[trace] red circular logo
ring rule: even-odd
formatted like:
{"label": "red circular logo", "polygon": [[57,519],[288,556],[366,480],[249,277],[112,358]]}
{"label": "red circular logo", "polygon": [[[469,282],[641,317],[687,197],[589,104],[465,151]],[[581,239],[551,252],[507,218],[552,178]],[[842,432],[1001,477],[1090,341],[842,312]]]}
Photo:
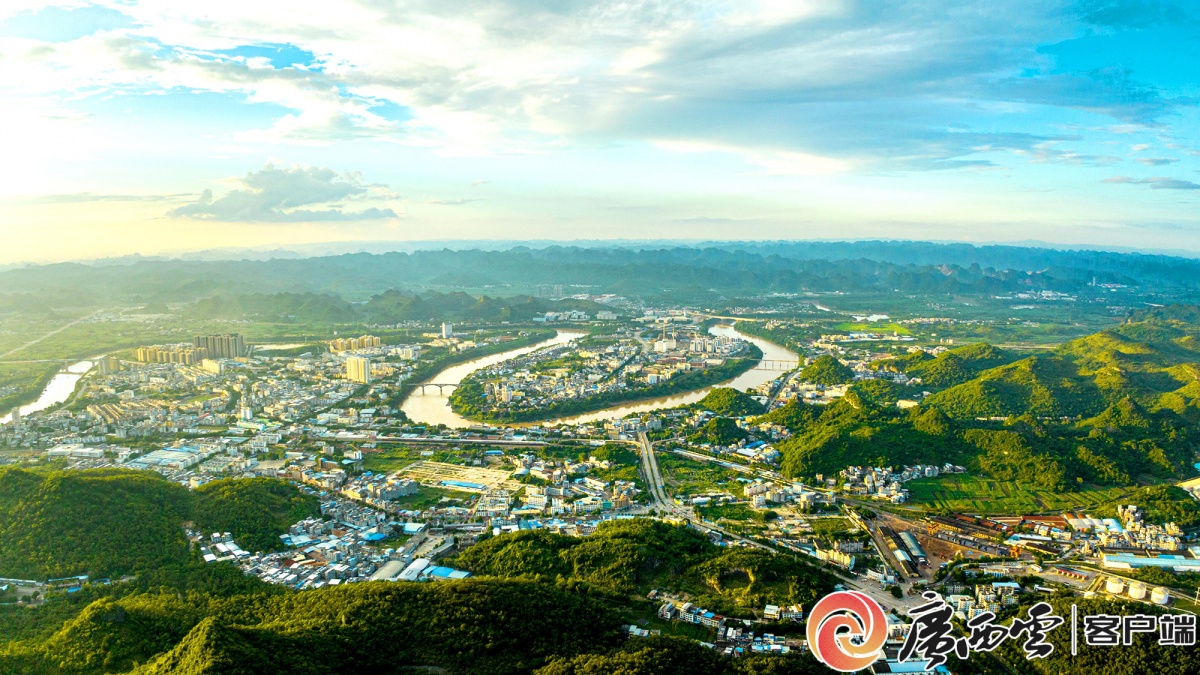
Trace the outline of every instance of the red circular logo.
{"label": "red circular logo", "polygon": [[869,596],[857,591],[840,591],[825,596],[811,610],[807,624],[807,635],[810,650],[818,660],[832,669],[842,672],[854,672],[867,667],[877,659],[887,637],[887,623],[882,607]]}

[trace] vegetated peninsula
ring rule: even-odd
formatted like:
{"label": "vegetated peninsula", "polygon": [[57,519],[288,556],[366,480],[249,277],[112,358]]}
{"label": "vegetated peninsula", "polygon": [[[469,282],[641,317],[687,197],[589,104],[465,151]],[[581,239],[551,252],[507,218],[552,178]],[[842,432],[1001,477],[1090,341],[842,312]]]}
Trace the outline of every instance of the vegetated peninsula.
{"label": "vegetated peninsula", "polygon": [[473,373],[465,379],[450,397],[452,410],[469,419],[493,423],[522,423],[579,415],[621,405],[686,393],[731,380],[754,367],[763,356],[762,351],[751,342],[733,338],[717,338],[694,332],[685,337],[679,336],[642,343],[630,336],[592,336],[547,352],[537,352]]}

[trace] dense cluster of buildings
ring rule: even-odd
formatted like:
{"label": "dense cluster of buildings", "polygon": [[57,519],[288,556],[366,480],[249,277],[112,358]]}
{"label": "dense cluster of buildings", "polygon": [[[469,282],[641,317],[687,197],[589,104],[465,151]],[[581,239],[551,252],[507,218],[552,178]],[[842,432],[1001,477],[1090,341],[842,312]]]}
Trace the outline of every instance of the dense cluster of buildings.
{"label": "dense cluster of buildings", "polygon": [[185,343],[143,346],[134,350],[135,360],[145,363],[177,363],[187,365],[197,364],[206,359],[233,359],[245,357],[248,353],[243,337],[237,334],[194,336],[192,343]]}
{"label": "dense cluster of buildings", "polygon": [[349,351],[382,347],[382,341],[379,337],[368,335],[364,335],[360,337],[342,338],[333,339],[327,342],[331,352],[336,352]]}
{"label": "dense cluster of buildings", "polygon": [[944,474],[956,474],[966,472],[964,467],[947,463],[939,467],[935,465],[918,465],[905,467],[901,470],[891,468],[850,466],[840,472],[840,476],[844,479],[840,486],[841,490],[847,494],[898,503],[908,500],[908,490],[902,487],[903,483],[920,478],[934,478]]}

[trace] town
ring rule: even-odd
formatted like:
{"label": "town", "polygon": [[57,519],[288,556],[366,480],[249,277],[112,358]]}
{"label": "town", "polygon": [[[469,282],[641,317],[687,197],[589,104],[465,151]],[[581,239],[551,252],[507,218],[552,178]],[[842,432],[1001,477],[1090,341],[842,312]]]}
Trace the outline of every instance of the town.
{"label": "town", "polygon": [[[1084,507],[1030,514],[931,511],[914,507],[914,485],[973,477],[963,464],[848,465],[802,477],[787,477],[780,448],[797,434],[785,416],[857,400],[864,392],[891,391],[890,407],[902,414],[918,408],[937,386],[903,365],[954,357],[952,342],[916,345],[908,337],[868,331],[809,333],[798,354],[756,336],[807,327],[767,320],[746,334],[702,314],[663,307],[625,320],[617,312],[545,314],[538,323],[568,322],[552,332],[489,325],[464,334],[448,323],[404,326],[402,339],[369,334],[292,345],[248,344],[240,334],[199,335],[191,343],[150,344],[96,358],[65,402],[19,415],[0,430],[4,463],[153,472],[192,489],[223,479],[273,478],[293,484],[319,500],[321,517],[294,522],[274,551],[248,550],[227,532],[188,531],[205,562],[236,564],[246,575],[299,590],[370,581],[436,582],[470,577],[453,559],[488,537],[537,530],[588,538],[604,523],[644,517],[693,528],[719,546],[799,556],[838,575],[841,587],[863,591],[889,610],[889,650],[899,646],[912,626],[903,617],[929,589],[941,593],[963,621],[1016,604],[1020,594],[1068,593],[1084,598],[1113,597],[1161,606],[1195,607],[1195,600],[1174,586],[1145,582],[1141,569],[1200,574],[1200,548],[1194,533],[1172,522],[1152,523],[1139,503],[1123,503],[1114,515],[1097,517]],[[662,625],[689,624],[704,629],[702,642],[727,655],[806,651],[807,641],[777,627],[804,619],[805,606],[766,603],[727,615],[707,609],[685,592],[656,589],[658,627],[628,626],[633,638],[661,633]],[[411,418],[405,406],[433,400],[467,417],[455,428]],[[669,382],[719,372],[723,381],[698,381],[671,404],[641,401]],[[485,353],[494,360],[449,382],[435,371]],[[598,401],[621,414],[573,417],[569,414]],[[13,580],[18,588],[47,590],[45,580]],[[504,423],[525,413],[539,413],[534,423]]]}

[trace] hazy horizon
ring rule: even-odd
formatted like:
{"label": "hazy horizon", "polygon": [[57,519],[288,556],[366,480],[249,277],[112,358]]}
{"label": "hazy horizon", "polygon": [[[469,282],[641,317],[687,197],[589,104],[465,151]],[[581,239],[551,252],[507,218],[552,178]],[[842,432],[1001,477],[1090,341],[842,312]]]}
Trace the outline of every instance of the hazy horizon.
{"label": "hazy horizon", "polygon": [[980,248],[994,246],[1061,251],[1092,251],[1125,254],[1157,255],[1184,258],[1200,258],[1200,250],[1144,248],[1079,244],[1061,244],[1032,240],[1007,242],[999,241],[972,242],[968,241],[879,238],[843,239],[649,239],[606,239],[568,240],[539,239],[519,240],[488,240],[476,239],[442,240],[436,239],[403,241],[381,240],[344,241],[295,245],[283,244],[254,247],[235,247],[184,249],[150,254],[135,252],[121,255],[18,261],[0,264],[0,269],[68,263],[91,264],[144,260],[215,261],[264,260],[287,258],[300,259],[361,253],[376,255],[448,249],[455,250],[507,250],[518,247],[537,249],[556,247],[602,248],[626,248],[630,249],[751,245],[778,243],[849,244],[875,242],[903,244],[930,244],[940,246],[968,245]]}

